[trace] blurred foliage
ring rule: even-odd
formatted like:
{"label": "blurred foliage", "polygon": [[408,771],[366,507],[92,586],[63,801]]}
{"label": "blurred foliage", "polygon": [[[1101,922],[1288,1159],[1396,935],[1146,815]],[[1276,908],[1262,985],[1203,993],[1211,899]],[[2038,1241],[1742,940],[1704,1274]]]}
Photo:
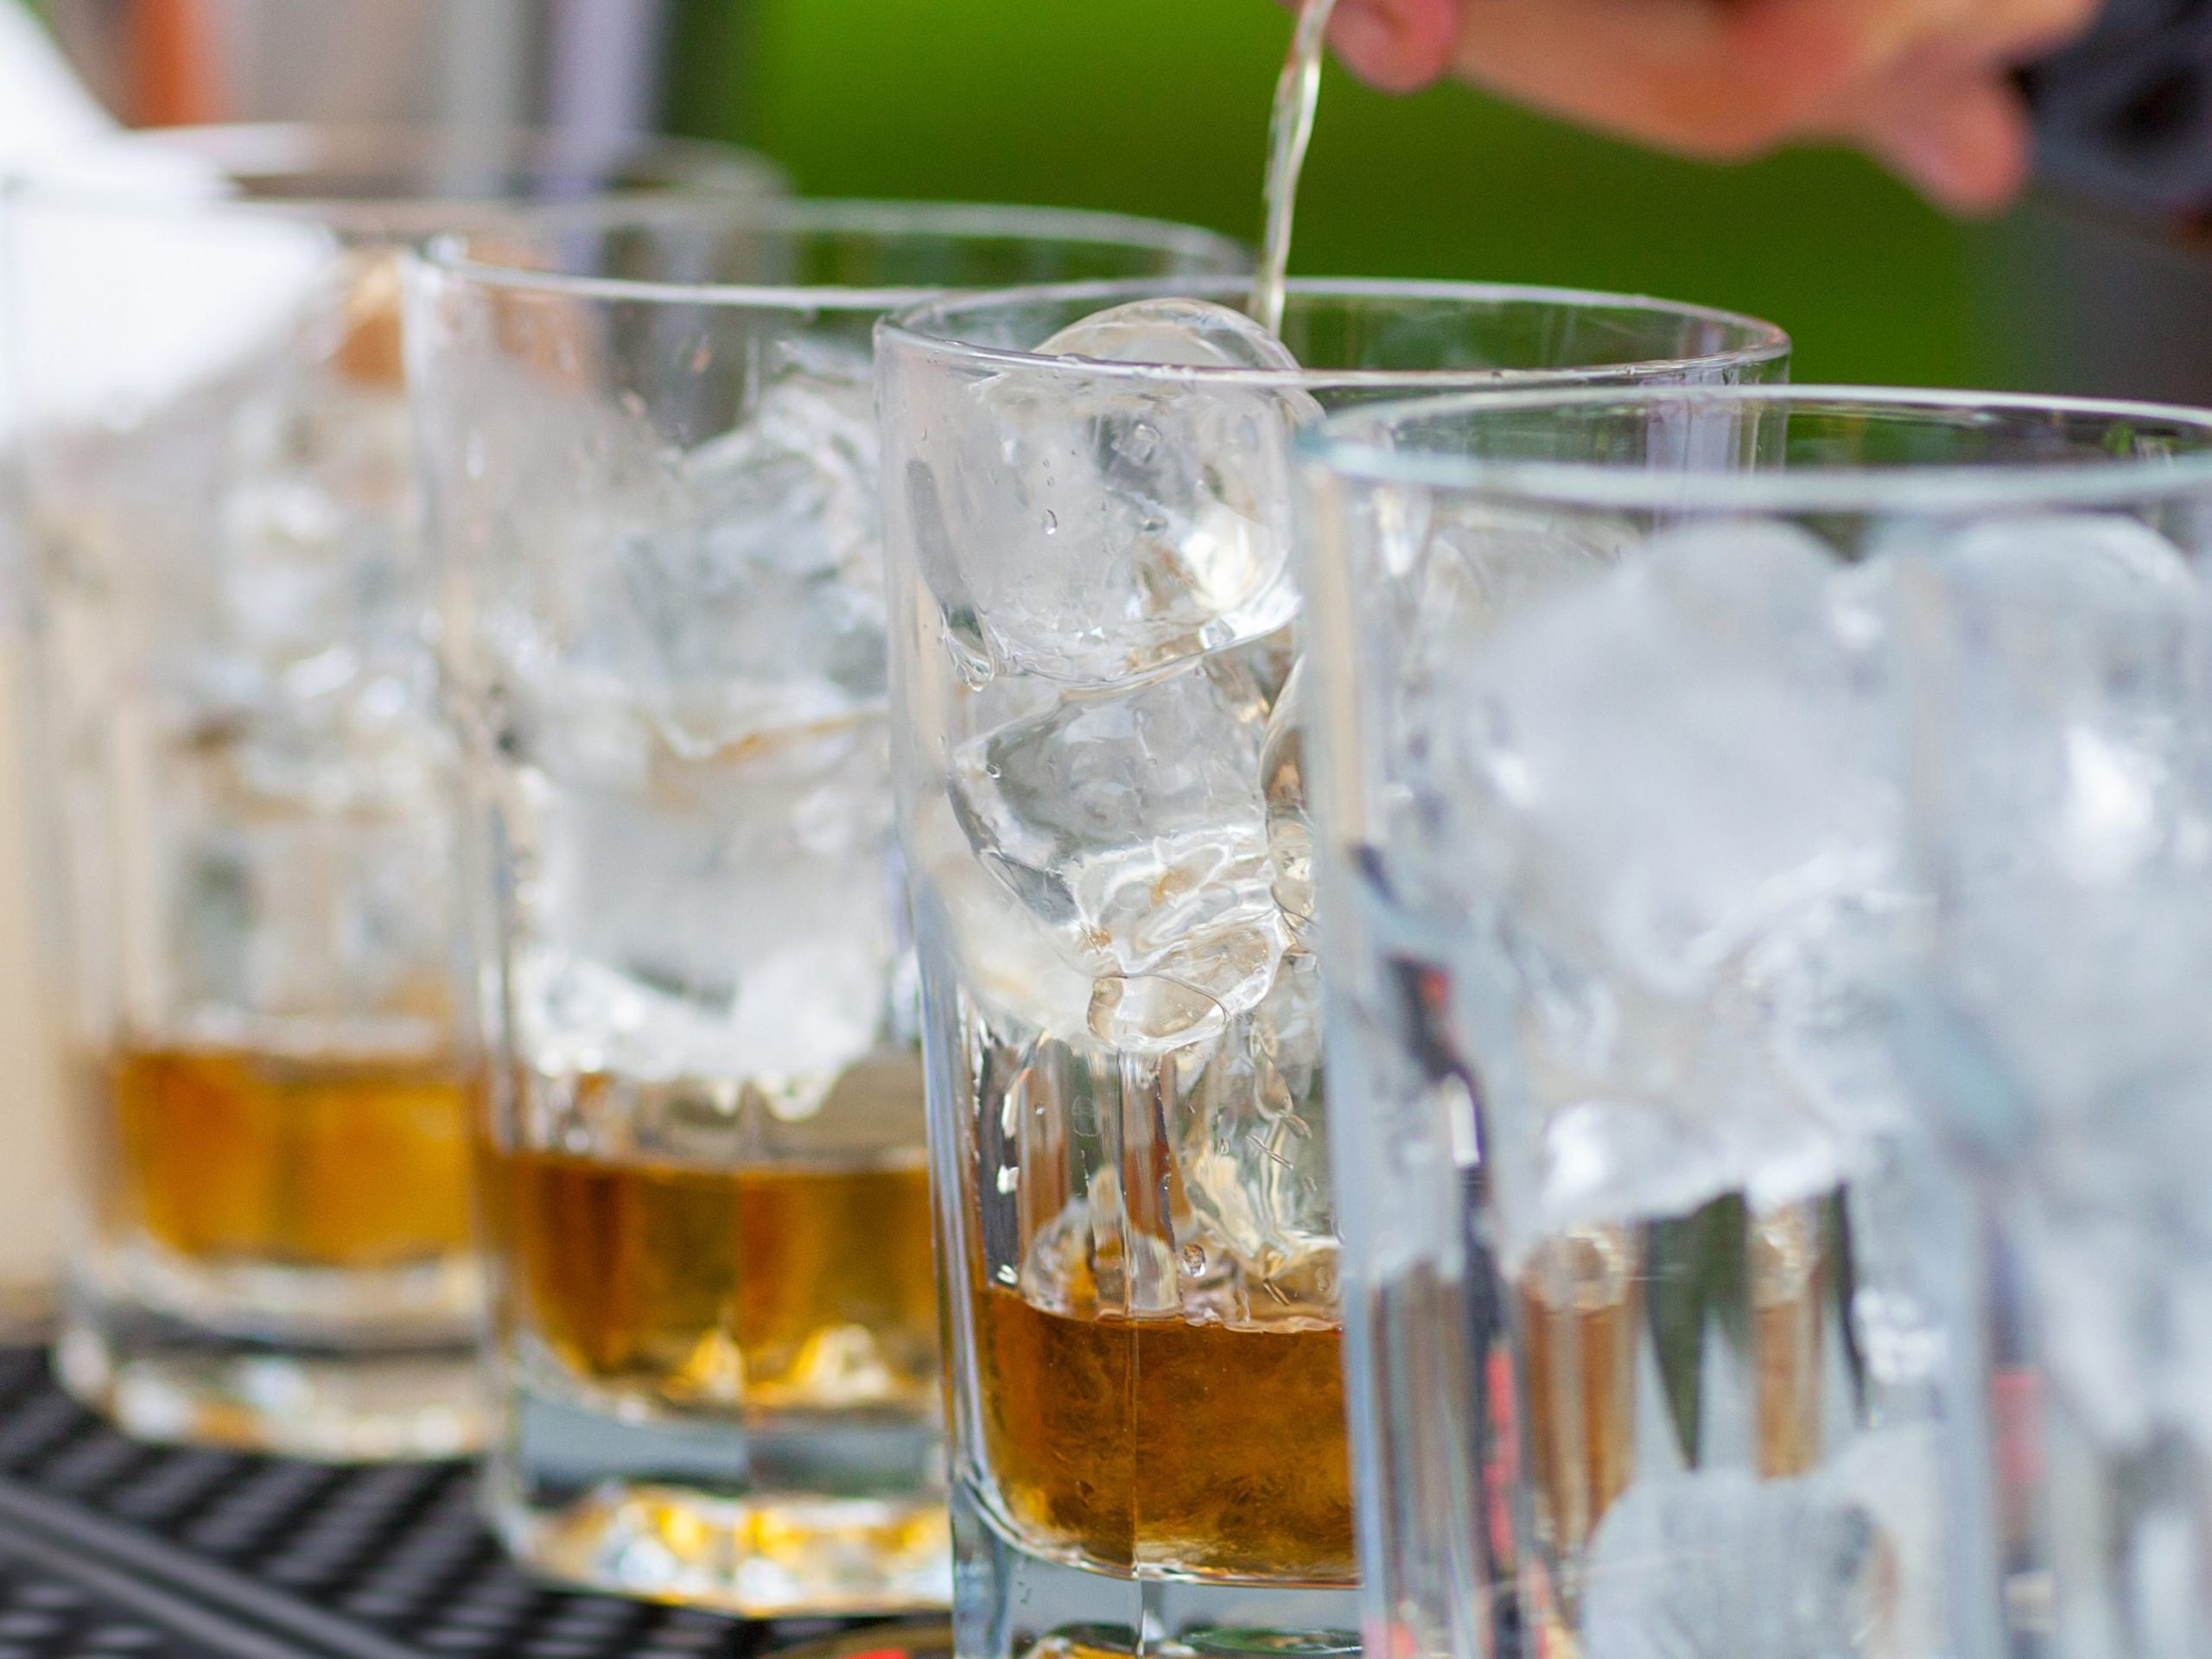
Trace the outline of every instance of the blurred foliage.
{"label": "blurred foliage", "polygon": [[[674,117],[683,130],[751,142],[780,160],[808,193],[1041,201],[1114,208],[1192,220],[1248,238],[1256,234],[1268,107],[1289,29],[1285,14],[1260,0],[678,0]],[[1771,317],[1797,339],[1796,378],[1970,383],[1977,365],[1969,324],[1970,237],[1854,156],[1802,151],[1727,169],[1660,158],[1514,111],[1453,86],[1402,100],[1376,95],[1332,70],[1301,199],[1294,270],[1525,280],[1691,298]]]}

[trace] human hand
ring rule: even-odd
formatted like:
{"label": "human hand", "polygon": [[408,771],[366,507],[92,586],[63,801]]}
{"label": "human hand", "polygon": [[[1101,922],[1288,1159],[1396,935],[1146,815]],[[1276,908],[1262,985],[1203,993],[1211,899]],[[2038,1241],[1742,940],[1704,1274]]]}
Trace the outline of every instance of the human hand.
{"label": "human hand", "polygon": [[1743,160],[1793,140],[1840,141],[1858,145],[1944,205],[1963,212],[1992,212],[2015,194],[2028,169],[2027,116],[2008,73],[2079,31],[2094,16],[2096,0],[1341,0],[1331,28],[1332,46],[1353,73],[1385,90],[1410,91],[1450,73],[1512,100],[1628,139],[1711,160]]}

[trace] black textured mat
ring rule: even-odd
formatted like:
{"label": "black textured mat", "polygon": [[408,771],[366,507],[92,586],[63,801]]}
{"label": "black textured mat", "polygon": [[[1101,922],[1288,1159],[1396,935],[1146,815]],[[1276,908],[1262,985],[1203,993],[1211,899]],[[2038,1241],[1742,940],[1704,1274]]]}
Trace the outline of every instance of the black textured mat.
{"label": "black textured mat", "polygon": [[499,1659],[741,1659],[848,1627],[835,1620],[756,1623],[542,1586],[514,1569],[476,1518],[472,1471],[458,1463],[341,1469],[225,1452],[152,1446],[122,1437],[58,1390],[39,1351],[0,1348],[0,1659],[429,1659],[435,1656],[495,1656]]}

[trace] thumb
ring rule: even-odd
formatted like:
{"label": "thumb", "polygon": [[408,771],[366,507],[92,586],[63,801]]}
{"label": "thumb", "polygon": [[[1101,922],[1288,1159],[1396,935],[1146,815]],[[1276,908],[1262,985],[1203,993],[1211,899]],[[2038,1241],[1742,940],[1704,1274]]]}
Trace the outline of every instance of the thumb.
{"label": "thumb", "polygon": [[1330,41],[1340,60],[1361,79],[1385,92],[1402,92],[1415,91],[1440,79],[1452,65],[1457,37],[1457,0],[1340,0],[1328,31]]}

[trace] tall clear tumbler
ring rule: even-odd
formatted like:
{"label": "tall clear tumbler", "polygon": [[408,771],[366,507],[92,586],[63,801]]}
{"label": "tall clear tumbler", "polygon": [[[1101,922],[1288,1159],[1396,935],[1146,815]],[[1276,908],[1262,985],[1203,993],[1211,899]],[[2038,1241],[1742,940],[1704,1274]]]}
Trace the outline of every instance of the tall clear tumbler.
{"label": "tall clear tumbler", "polygon": [[451,979],[459,920],[449,866],[450,746],[435,712],[400,355],[397,257],[411,239],[440,228],[514,224],[532,202],[594,194],[760,195],[776,184],[765,163],[715,147],[430,130],[238,127],[124,137],[46,164],[7,188],[8,322],[29,535],[41,755],[35,784],[67,969],[57,1010],[88,1150],[59,1358],[66,1383],[135,1433],[344,1458],[453,1452],[474,1444],[480,1423],[470,1363],[480,1281],[467,1234],[470,1074]]}
{"label": "tall clear tumbler", "polygon": [[[2195,603],[2186,559],[2212,537],[2212,414],[2018,398],[1776,387],[1442,400],[1351,411],[1310,445],[1315,820],[1333,964],[1328,1022],[1372,1637],[1398,1653],[1442,1654],[1988,1656],[2007,1652],[1999,1621],[2039,1599],[2003,1529],[2018,1497],[2017,1350],[1997,1347],[1975,1191],[1913,1068],[1929,1021],[1916,972],[1930,902],[1904,831],[1913,748],[1929,741],[1921,666],[1929,597],[1961,576],[2037,601]],[[2155,831],[2153,748],[2193,715],[2147,647],[2102,684],[2147,746],[2120,753],[2085,728],[2044,753],[1953,748],[1939,762],[2002,780],[2039,818],[1986,819],[1994,856],[2025,826],[2081,833],[2085,853]],[[2082,955],[2016,912],[2016,957],[2056,983],[2081,972]],[[2035,699],[2088,692],[2092,678],[2045,657],[2012,687]],[[2102,1405],[2107,1332],[2076,1350],[2085,1392]],[[2042,1039],[2080,1057],[2101,1039],[2044,1014]],[[2064,750],[2079,793],[2063,827],[2047,798]],[[1961,1104],[2018,1128],[2018,1098],[1984,1093]],[[2063,1531],[2107,1541],[2106,1510],[2060,1516]]]}
{"label": "tall clear tumbler", "polygon": [[1041,278],[1237,270],[1242,250],[1199,231],[1099,215],[937,205],[780,202],[727,211],[578,215],[536,237],[442,241],[418,270],[408,312],[442,597],[442,658],[471,784],[469,878],[491,1099],[482,1184],[499,1280],[494,1368],[502,1410],[487,1476],[493,1519],[522,1559],[566,1578],[770,1614],[941,1605],[949,1591],[938,1359],[913,963],[893,836],[871,332],[879,315],[944,288]]}
{"label": "tall clear tumbler", "polygon": [[1535,382],[1758,379],[1780,372],[1787,341],[1768,325],[1684,307],[1538,289],[1343,282],[1294,284],[1280,343],[1234,312],[1236,288],[1128,284],[947,302],[895,319],[879,335],[902,836],[917,899],[942,1281],[950,1347],[958,1650],[967,1659],[1038,1651],[1324,1651],[1356,1644],[1355,1556],[1340,1367],[1341,1310],[1302,779],[1290,439],[1328,406],[1383,392]]}

